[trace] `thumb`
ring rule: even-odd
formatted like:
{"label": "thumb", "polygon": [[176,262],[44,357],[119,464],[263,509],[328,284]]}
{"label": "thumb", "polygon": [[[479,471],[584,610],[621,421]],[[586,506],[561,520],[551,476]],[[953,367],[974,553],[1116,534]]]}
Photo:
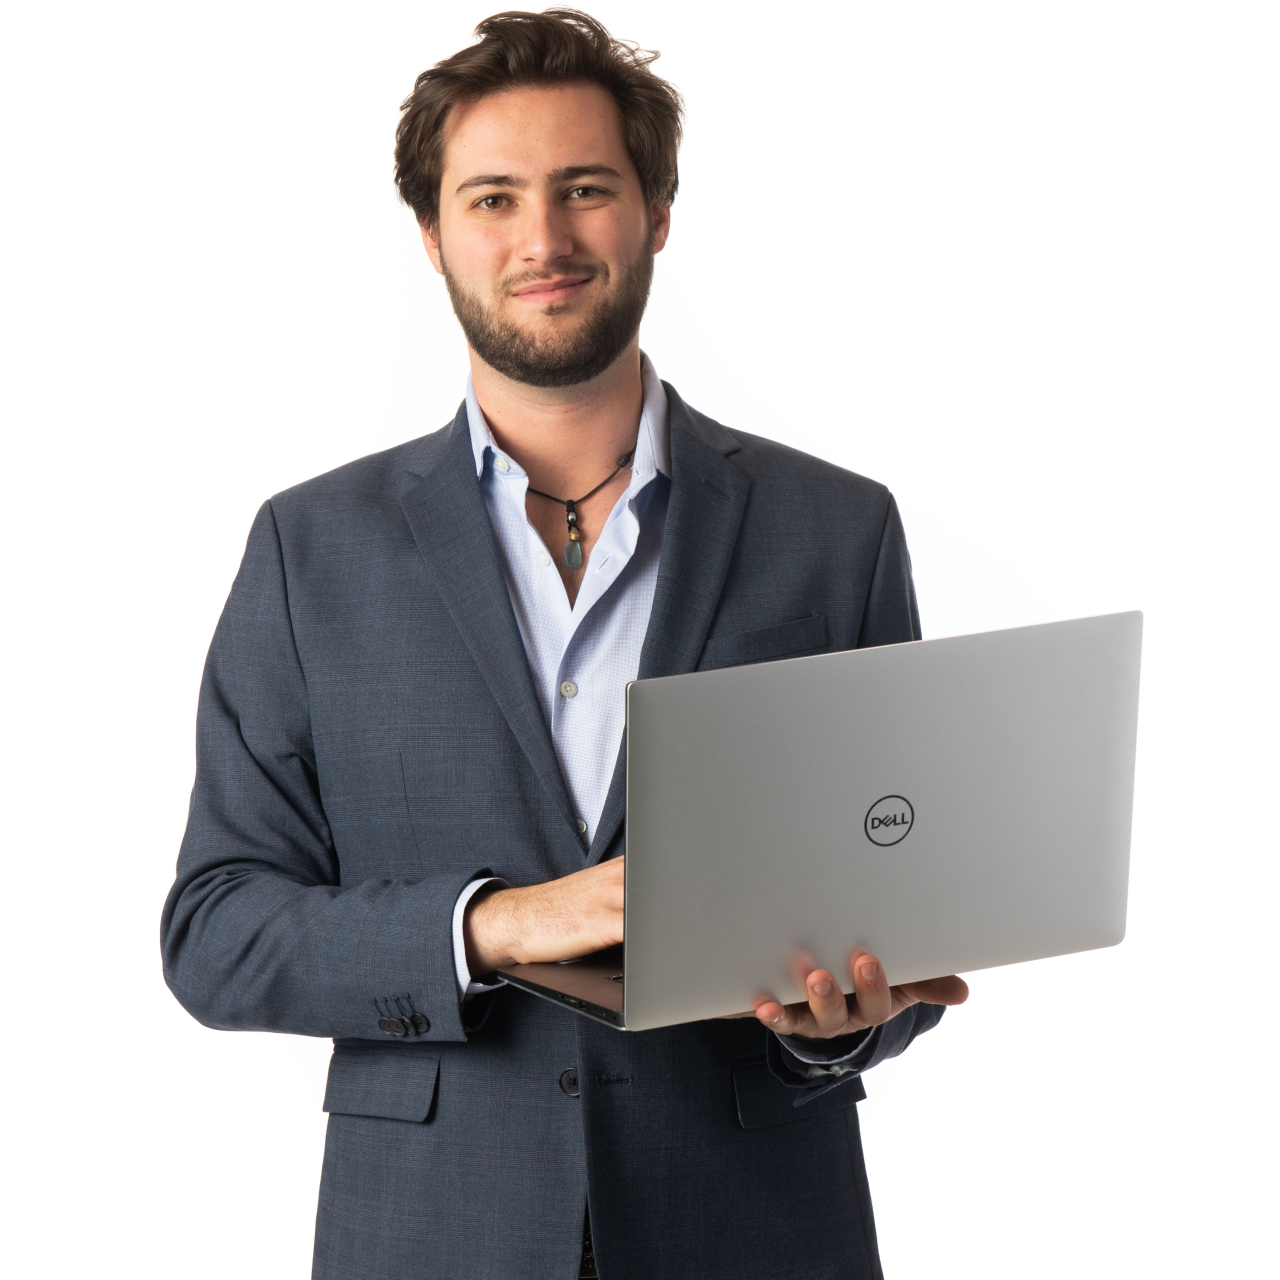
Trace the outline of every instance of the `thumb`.
{"label": "thumb", "polygon": [[943,977],[906,984],[898,988],[904,997],[912,1002],[921,1002],[948,1006],[962,1004],[967,1000],[969,992],[968,984],[956,975]]}

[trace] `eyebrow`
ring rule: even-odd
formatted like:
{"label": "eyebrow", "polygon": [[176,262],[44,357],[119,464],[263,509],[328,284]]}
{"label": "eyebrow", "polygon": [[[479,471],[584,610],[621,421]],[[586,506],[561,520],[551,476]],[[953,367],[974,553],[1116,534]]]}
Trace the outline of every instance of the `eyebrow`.
{"label": "eyebrow", "polygon": [[[622,181],[622,175],[610,166],[597,164],[564,167],[551,172],[546,176],[550,182],[557,183],[588,177],[607,177]],[[507,187],[522,191],[529,185],[527,181],[509,174],[483,174],[470,177],[457,187],[455,195],[467,190],[483,187]]]}
{"label": "eyebrow", "polygon": [[527,182],[509,175],[476,175],[466,180],[457,187],[455,194],[474,188],[493,186],[523,189],[527,186]]}
{"label": "eyebrow", "polygon": [[553,171],[547,178],[552,182],[560,182],[595,176],[600,177],[610,177],[622,181],[622,176],[617,170],[605,165],[586,165],[568,167]]}

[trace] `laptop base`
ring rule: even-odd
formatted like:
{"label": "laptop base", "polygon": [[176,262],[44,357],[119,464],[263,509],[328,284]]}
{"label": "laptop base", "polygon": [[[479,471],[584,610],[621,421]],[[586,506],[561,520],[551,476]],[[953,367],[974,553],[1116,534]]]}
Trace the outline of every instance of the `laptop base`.
{"label": "laptop base", "polygon": [[510,966],[496,970],[509,984],[575,1011],[614,1029],[625,1030],[623,1015],[623,945],[619,945],[569,962],[534,963]]}

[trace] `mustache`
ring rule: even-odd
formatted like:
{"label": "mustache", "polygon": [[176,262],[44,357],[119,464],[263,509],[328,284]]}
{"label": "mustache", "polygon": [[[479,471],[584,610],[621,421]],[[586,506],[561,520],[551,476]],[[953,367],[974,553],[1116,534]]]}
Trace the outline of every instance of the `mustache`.
{"label": "mustache", "polygon": [[545,280],[551,280],[565,276],[581,276],[587,279],[603,278],[607,282],[610,276],[607,265],[595,263],[582,263],[567,260],[557,264],[554,270],[534,268],[505,277],[501,281],[499,287],[502,293],[508,294],[534,283]]}

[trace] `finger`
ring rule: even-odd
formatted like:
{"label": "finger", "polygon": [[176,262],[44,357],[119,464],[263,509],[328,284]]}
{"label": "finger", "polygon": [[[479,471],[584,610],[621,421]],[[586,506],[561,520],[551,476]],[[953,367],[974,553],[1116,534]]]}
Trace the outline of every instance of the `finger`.
{"label": "finger", "polygon": [[813,1034],[813,1018],[808,1006],[803,1004],[785,1006],[774,1000],[765,998],[756,1008],[756,1017],[768,1028],[782,1035],[800,1034],[807,1035]]}
{"label": "finger", "polygon": [[815,959],[806,953],[800,952],[793,954],[790,958],[788,966],[796,985],[802,988],[806,986],[808,977],[817,967]]}
{"label": "finger", "polygon": [[787,1009],[777,1001],[767,999],[762,1001],[755,1007],[755,1015],[758,1020],[771,1029],[779,1030],[787,1016]]}
{"label": "finger", "polygon": [[822,1037],[830,1037],[844,1033],[848,1029],[849,1009],[844,994],[840,991],[833,974],[823,969],[818,969],[809,974],[806,984],[809,1009],[815,1025],[815,1030],[809,1033]]}
{"label": "finger", "polygon": [[858,1022],[866,1026],[880,1025],[892,1017],[892,996],[883,969],[876,957],[864,952],[855,952],[850,961],[850,968],[855,987],[856,1001],[854,1016]]}
{"label": "finger", "polygon": [[955,975],[906,984],[897,989],[911,1001],[943,1005],[956,1005],[964,1003],[968,999],[969,989],[967,983]]}

